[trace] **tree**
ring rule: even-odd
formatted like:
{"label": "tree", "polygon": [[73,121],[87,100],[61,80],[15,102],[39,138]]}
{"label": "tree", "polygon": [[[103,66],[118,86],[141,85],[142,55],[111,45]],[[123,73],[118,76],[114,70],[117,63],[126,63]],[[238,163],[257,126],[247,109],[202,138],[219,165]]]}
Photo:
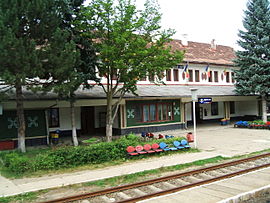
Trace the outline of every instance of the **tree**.
{"label": "tree", "polygon": [[[74,41],[78,55],[75,62],[69,63],[70,65],[59,67],[55,73],[55,64],[52,64],[49,69],[46,69],[51,77],[51,81],[50,88],[59,95],[60,98],[68,100],[70,104],[70,109],[72,132],[72,138],[74,146],[78,146],[78,142],[76,128],[75,114],[76,90],[80,87],[85,88],[89,88],[91,87],[88,82],[90,80],[97,80],[95,71],[96,63],[96,52],[91,42],[91,39],[84,35],[84,30],[78,29],[76,23],[81,22],[81,18],[80,11],[82,6],[83,0],[79,0],[75,1],[67,1],[68,9],[63,9],[64,17],[61,28],[69,32],[70,36],[70,40]],[[57,49],[61,50],[65,47],[59,47],[50,46],[53,50]],[[53,56],[57,54],[52,52]],[[65,43],[60,43],[63,45]],[[58,61],[61,63],[63,61]],[[48,86],[47,89],[48,92]]]}
{"label": "tree", "polygon": [[[61,66],[72,65],[71,63],[75,61],[76,55],[75,45],[72,41],[68,40],[68,33],[58,28],[62,21],[62,14],[59,9],[59,1],[49,0],[45,1],[41,0],[2,0],[0,4],[0,68],[1,82],[9,87],[4,90],[7,91],[13,87],[15,90],[16,96],[18,127],[18,147],[20,151],[25,152],[25,124],[23,98],[23,88],[32,88],[36,85],[39,85],[41,81],[39,78],[45,78],[46,69],[48,64]],[[62,46],[62,50],[58,50],[57,55],[52,55],[57,51],[51,47],[55,47]]]}
{"label": "tree", "polygon": [[235,65],[241,69],[236,70],[236,91],[241,95],[260,95],[262,99],[263,121],[267,122],[266,105],[266,100],[269,96],[270,90],[270,19],[269,0],[252,0],[248,2],[243,23],[245,30],[240,30],[239,35],[240,39],[238,43],[242,48],[244,50],[237,51],[236,54],[237,57],[235,61]]}
{"label": "tree", "polygon": [[[144,78],[149,74],[156,75],[157,83],[161,81],[165,70],[174,66],[181,61],[184,53],[176,51],[174,53],[168,45],[170,38],[175,32],[172,30],[162,31],[160,25],[161,15],[157,4],[153,1],[146,1],[144,10],[138,10],[135,5],[135,1],[127,0],[93,0],[84,12],[85,19],[81,25],[82,29],[87,30],[90,38],[94,39],[95,45],[97,47],[99,64],[97,66],[100,77],[106,77],[105,85],[102,80],[98,83],[103,89],[106,94],[107,98],[106,131],[107,142],[112,140],[112,128],[113,122],[118,112],[119,105],[122,99],[127,92],[131,92],[136,95],[137,86],[136,85],[138,81]],[[116,98],[116,102],[112,101]]]}

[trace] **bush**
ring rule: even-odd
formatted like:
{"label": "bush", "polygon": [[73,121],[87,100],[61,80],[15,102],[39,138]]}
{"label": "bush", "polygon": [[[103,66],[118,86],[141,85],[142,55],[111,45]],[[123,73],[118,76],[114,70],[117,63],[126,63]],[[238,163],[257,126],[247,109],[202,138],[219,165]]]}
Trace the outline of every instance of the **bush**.
{"label": "bush", "polygon": [[[6,168],[13,172],[18,174],[22,174],[26,172],[33,172],[41,170],[48,170],[64,168],[68,168],[83,165],[90,164],[97,164],[115,160],[124,159],[127,157],[126,148],[129,146],[143,145],[147,143],[152,144],[158,140],[141,141],[140,137],[131,134],[127,136],[124,136],[119,139],[109,143],[107,142],[103,142],[87,146],[69,147],[61,147],[57,148],[37,154],[35,157],[28,157],[24,154],[16,153],[15,152],[2,155],[2,159]],[[169,139],[161,139],[157,142],[163,142],[171,143],[175,140],[180,140],[184,138],[173,138]]]}
{"label": "bush", "polygon": [[3,160],[4,166],[14,173],[19,174],[23,173],[27,171],[31,171],[33,166],[31,160],[27,157],[23,155],[16,153],[12,152],[14,153],[9,153],[3,156]]}

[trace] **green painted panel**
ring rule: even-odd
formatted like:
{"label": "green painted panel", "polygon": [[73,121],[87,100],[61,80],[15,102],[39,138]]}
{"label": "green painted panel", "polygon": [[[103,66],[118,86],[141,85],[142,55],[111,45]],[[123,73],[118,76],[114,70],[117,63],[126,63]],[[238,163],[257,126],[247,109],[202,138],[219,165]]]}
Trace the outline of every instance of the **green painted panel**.
{"label": "green painted panel", "polygon": [[[45,117],[45,113],[44,110],[27,110],[29,111],[25,111],[26,133],[26,137],[43,136],[47,134],[46,127]],[[16,111],[3,111],[3,115],[0,115],[0,140],[15,138],[17,138],[17,129],[18,125],[16,117]]]}
{"label": "green painted panel", "polygon": [[[127,126],[129,127],[133,126],[148,125],[158,124],[165,123],[171,123],[180,122],[181,117],[180,106],[180,100],[143,100],[137,101],[127,101],[126,104],[126,108],[127,116],[126,114],[127,120]],[[157,105],[158,104],[163,104],[166,103],[171,103],[172,105],[173,120],[169,121],[160,121],[146,122],[142,122],[142,118],[141,111],[142,105],[151,104]]]}

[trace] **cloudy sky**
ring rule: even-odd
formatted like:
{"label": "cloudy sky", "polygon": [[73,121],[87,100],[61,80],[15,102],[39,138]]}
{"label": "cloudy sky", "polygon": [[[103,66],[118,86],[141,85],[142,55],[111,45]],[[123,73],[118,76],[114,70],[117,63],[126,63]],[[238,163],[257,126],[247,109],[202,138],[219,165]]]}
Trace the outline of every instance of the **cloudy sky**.
{"label": "cloudy sky", "polygon": [[[238,49],[236,42],[238,37],[237,35],[239,29],[243,29],[242,23],[243,17],[243,10],[246,10],[246,5],[249,0],[158,0],[161,8],[161,13],[163,14],[162,21],[162,25],[164,29],[168,28],[172,28],[176,30],[175,39],[181,39],[182,34],[188,34],[188,41],[193,41],[209,43],[213,39],[215,39],[217,44],[230,46],[236,49]],[[146,0],[136,0],[139,8]],[[88,0],[89,3],[92,0]]]}

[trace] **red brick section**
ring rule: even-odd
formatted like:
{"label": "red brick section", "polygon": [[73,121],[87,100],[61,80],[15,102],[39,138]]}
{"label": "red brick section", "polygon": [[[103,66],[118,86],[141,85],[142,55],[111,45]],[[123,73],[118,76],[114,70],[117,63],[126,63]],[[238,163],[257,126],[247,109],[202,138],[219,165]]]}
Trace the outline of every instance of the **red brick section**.
{"label": "red brick section", "polygon": [[211,48],[211,44],[188,41],[188,45],[186,46],[182,45],[181,40],[174,40],[170,42],[170,46],[172,47],[172,50],[183,50],[185,51],[184,62],[194,63],[211,64],[222,65],[226,65],[230,66],[234,64],[233,63],[232,61],[235,57],[235,53],[233,49],[233,48],[227,46],[217,45],[216,44],[216,49]]}

